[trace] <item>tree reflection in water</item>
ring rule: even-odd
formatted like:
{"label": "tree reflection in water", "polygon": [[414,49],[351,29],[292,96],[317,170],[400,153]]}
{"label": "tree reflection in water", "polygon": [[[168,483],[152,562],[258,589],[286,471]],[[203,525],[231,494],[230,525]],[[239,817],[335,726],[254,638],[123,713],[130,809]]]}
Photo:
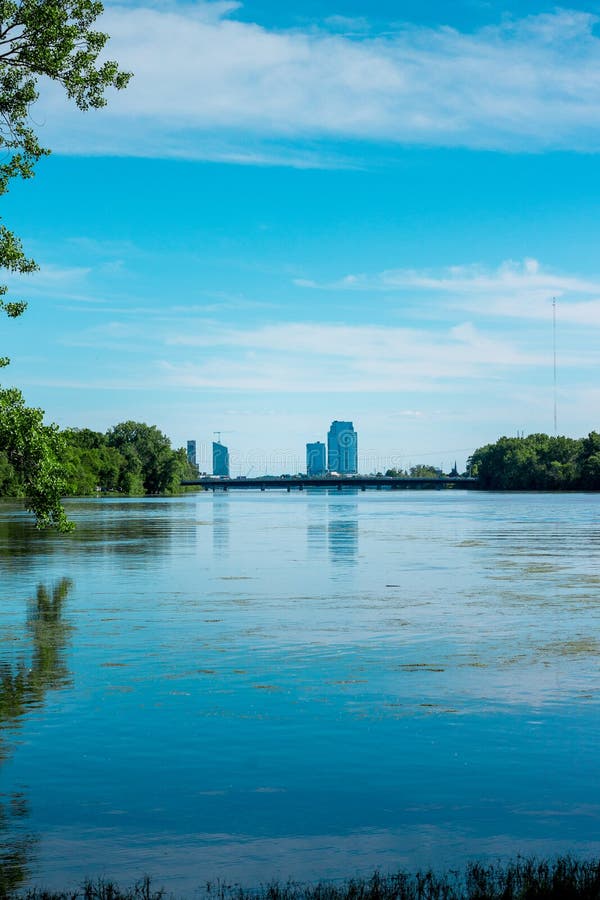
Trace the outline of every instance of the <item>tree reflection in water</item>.
{"label": "tree reflection in water", "polygon": [[[0,765],[10,752],[5,737],[19,728],[23,716],[29,711],[42,706],[49,691],[59,689],[70,683],[70,675],[65,662],[65,649],[72,626],[62,618],[63,605],[72,587],[70,579],[62,579],[51,590],[42,584],[38,586],[35,598],[29,601],[26,628],[27,638],[31,646],[30,654],[22,654],[15,662],[0,658]],[[20,791],[9,795],[0,795],[0,897],[6,896],[26,880],[36,840],[26,829],[28,806],[26,797]]]}

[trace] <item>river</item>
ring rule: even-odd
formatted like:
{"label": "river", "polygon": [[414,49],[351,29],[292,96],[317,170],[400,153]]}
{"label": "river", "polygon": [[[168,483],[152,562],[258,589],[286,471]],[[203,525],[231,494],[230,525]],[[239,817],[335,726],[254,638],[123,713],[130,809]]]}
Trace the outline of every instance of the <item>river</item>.
{"label": "river", "polygon": [[600,495],[499,494],[452,491],[201,493],[172,498],[78,500],[67,503],[78,530],[70,535],[39,534],[19,507],[0,504],[0,858],[5,885],[65,887],[102,874],[127,885],[145,873],[175,894],[191,896],[209,880],[222,879],[251,886],[274,878],[312,880],[431,865],[440,868],[475,858],[495,860],[520,853],[600,855],[599,703],[600,697]]}

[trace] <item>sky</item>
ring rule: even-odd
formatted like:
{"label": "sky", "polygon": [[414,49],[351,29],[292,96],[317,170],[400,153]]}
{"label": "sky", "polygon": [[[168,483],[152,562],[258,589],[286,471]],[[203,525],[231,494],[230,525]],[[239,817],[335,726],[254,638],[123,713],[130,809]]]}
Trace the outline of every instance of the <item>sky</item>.
{"label": "sky", "polygon": [[[41,267],[36,275],[6,278],[13,296],[30,300],[23,318],[1,321],[2,352],[13,360],[1,377],[61,426],[104,429],[129,419],[158,425],[178,447],[195,438],[201,467],[210,469],[208,449],[216,431],[230,448],[233,475],[303,471],[305,442],[324,439],[332,419],[352,420],[358,434],[361,471],[421,463],[462,468],[471,451],[502,436],[553,430],[555,398],[558,433],[579,437],[599,427],[600,394],[600,1],[563,6],[534,2],[335,0],[157,2],[106,5],[101,26],[111,37],[107,55],[135,74],[127,90],[109,95],[106,109],[81,113],[51,84],[44,84],[31,121],[52,155],[40,163],[34,180],[14,184],[3,200],[2,222],[17,233]],[[556,392],[554,388],[553,297],[556,302]]]}

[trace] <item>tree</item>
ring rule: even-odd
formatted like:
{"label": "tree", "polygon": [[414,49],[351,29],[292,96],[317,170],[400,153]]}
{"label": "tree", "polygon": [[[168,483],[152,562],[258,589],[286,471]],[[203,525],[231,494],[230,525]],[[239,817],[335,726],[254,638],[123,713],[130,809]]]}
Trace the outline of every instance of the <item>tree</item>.
{"label": "tree", "polygon": [[521,438],[502,437],[497,442],[477,449],[469,461],[469,467],[472,475],[478,478],[482,487],[494,490],[572,490],[577,486],[580,475],[580,463],[582,451],[582,441],[564,437],[537,433]]}
{"label": "tree", "polygon": [[61,531],[67,531],[72,528],[61,502],[61,498],[65,490],[64,474],[60,460],[64,452],[64,444],[57,426],[43,424],[43,410],[26,407],[21,393],[17,389],[0,390],[0,445],[8,461],[24,486],[26,494],[26,507],[34,513],[39,527],[54,527]]}
{"label": "tree", "polygon": [[187,459],[184,450],[173,451],[168,437],[155,426],[149,426],[144,423],[129,421],[114,426],[107,434],[108,445],[115,448],[129,461],[123,473],[123,482],[120,488],[126,493],[135,493],[135,479],[139,479],[142,491],[152,494],[177,491],[183,474],[187,474]]}
{"label": "tree", "polygon": [[[38,466],[53,452],[54,460],[52,471],[56,484],[52,508],[55,517],[46,515],[45,524],[69,528],[68,523],[59,521],[62,509],[60,496],[94,495],[99,491],[139,495],[146,493],[178,493],[181,489],[181,480],[195,478],[196,472],[189,464],[185,449],[173,450],[167,437],[157,427],[135,422],[121,423],[104,434],[85,428],[59,431],[57,426],[41,426],[42,412],[26,408],[19,391],[4,392],[4,401],[0,396],[0,444],[9,442],[7,432],[13,435],[11,457],[0,451],[0,496],[27,497],[34,490],[27,479],[39,480]],[[50,448],[45,444],[34,453],[23,453],[23,448],[30,451],[35,444],[30,432],[40,426],[43,439],[51,444]],[[35,510],[41,523],[44,512],[39,503]],[[8,404],[5,397],[12,395],[12,404]]]}
{"label": "tree", "polygon": [[411,467],[409,473],[411,478],[439,478],[443,476],[442,470],[433,466],[425,464],[418,464]]}
{"label": "tree", "polygon": [[[99,0],[0,0],[0,148],[3,160],[0,164],[0,195],[7,193],[12,178],[32,178],[36,163],[50,152],[41,146],[31,124],[31,108],[38,97],[38,80],[43,76],[61,85],[79,109],[100,108],[106,104],[105,92],[107,88],[124,89],[131,75],[120,70],[114,61],[97,62],[109,36],[92,28],[104,8]],[[3,441],[0,445],[11,463],[23,453],[37,460],[36,468],[27,476],[28,506],[35,514],[39,526],[52,525],[62,529],[70,527],[66,516],[58,512],[56,492],[60,480],[48,474],[54,470],[56,445],[50,440],[51,426],[44,426],[39,410],[28,411],[23,402],[13,391],[0,389],[0,410],[11,409],[11,417],[2,425]],[[0,223],[0,267],[12,272],[29,273],[37,268],[36,262],[26,256],[19,238],[4,225]],[[10,318],[20,317],[27,305],[23,299],[6,300],[7,286],[0,284],[0,309]],[[25,426],[12,433],[10,425],[16,426],[20,416]],[[8,357],[0,356],[0,368],[10,363]],[[23,440],[31,440],[31,446],[25,448]]]}
{"label": "tree", "polygon": [[66,429],[62,434],[66,445],[64,465],[67,494],[79,496],[93,494],[99,490],[106,491],[119,491],[120,473],[125,464],[125,458],[115,449],[108,446],[105,434],[85,428],[81,429]]}
{"label": "tree", "polygon": [[590,432],[588,436],[581,441],[580,464],[580,473],[581,485],[584,489],[593,490],[600,490],[600,435],[596,432]]}

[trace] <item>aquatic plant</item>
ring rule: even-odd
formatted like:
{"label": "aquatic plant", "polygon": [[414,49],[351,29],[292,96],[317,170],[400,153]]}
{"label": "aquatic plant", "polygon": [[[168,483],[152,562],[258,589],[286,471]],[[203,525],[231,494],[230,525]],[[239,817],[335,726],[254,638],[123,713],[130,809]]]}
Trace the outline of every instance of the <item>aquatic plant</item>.
{"label": "aquatic plant", "polygon": [[[255,888],[247,888],[221,881],[207,883],[204,890],[204,900],[600,900],[600,860],[578,860],[568,855],[551,860],[521,859],[506,863],[469,863],[465,869],[438,873],[431,870],[414,874],[402,872],[387,875],[376,872],[368,878],[354,878],[337,882],[300,883],[296,882],[274,882]],[[105,880],[87,881],[79,889],[64,891],[49,891],[37,888],[11,894],[0,894],[0,898],[17,898],[21,900],[160,900],[167,896],[163,889],[155,889],[146,877],[130,888],[122,889],[113,882]],[[202,890],[193,894],[202,896]]]}

